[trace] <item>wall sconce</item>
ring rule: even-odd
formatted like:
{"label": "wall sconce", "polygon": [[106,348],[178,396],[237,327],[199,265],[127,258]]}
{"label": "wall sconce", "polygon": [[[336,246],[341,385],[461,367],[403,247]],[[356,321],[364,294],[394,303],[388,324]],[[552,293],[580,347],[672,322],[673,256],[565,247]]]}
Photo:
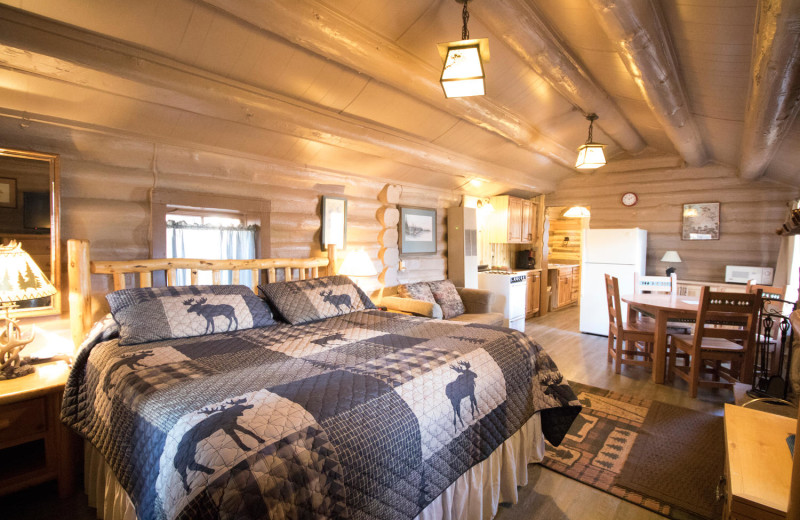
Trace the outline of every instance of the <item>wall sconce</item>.
{"label": "wall sconce", "polygon": [[593,142],[593,122],[599,118],[596,114],[590,114],[585,117],[590,121],[588,136],[586,143],[578,148],[578,157],[576,163],[576,168],[581,169],[595,169],[605,165],[606,161],[603,150],[605,145]]}
{"label": "wall sconce", "polygon": [[439,53],[443,60],[443,68],[440,80],[444,93],[447,98],[485,95],[485,74],[483,63],[489,61],[490,56],[489,52],[488,39],[469,39],[468,23],[469,15],[467,3],[472,0],[454,0],[463,4],[462,17],[463,22],[462,31],[462,40],[438,44]]}
{"label": "wall sconce", "polygon": [[583,218],[590,217],[591,214],[588,208],[581,206],[573,206],[566,211],[563,215],[563,217],[568,218]]}

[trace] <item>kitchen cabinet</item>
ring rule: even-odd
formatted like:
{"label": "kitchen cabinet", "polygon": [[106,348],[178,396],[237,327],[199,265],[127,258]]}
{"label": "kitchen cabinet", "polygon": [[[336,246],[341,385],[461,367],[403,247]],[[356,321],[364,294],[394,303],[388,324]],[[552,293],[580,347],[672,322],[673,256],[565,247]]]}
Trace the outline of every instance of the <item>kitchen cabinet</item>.
{"label": "kitchen cabinet", "polygon": [[574,265],[551,265],[549,269],[550,283],[554,290],[551,300],[551,308],[555,309],[570,305],[578,302],[580,287],[580,266]]}
{"label": "kitchen cabinet", "polygon": [[506,195],[491,197],[490,201],[494,210],[489,219],[489,235],[491,243],[533,243],[533,231],[536,227],[534,221],[536,217],[536,204],[529,200]]}
{"label": "kitchen cabinet", "polygon": [[541,273],[540,271],[528,271],[527,286],[526,314],[526,318],[534,317],[539,311],[540,307]]}

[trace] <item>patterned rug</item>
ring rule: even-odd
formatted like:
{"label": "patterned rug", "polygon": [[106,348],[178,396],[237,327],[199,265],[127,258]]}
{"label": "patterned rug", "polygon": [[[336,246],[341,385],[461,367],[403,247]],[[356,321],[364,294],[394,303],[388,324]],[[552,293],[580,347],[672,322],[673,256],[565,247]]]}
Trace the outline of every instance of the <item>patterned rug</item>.
{"label": "patterned rug", "polygon": [[557,449],[548,444],[543,465],[559,473],[673,519],[703,519],[716,520],[722,517],[722,503],[715,500],[715,490],[724,466],[723,418],[664,403],[635,397],[576,383],[569,383],[585,407],[563,442]]}

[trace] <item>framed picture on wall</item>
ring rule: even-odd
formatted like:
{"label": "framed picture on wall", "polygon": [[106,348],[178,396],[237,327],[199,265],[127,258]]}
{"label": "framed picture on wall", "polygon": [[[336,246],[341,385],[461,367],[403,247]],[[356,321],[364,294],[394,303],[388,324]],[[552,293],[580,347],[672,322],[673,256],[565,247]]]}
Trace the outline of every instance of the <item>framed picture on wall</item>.
{"label": "framed picture on wall", "polygon": [[16,179],[4,178],[0,178],[0,207],[11,208],[16,208],[17,204],[16,203],[17,196],[16,191]]}
{"label": "framed picture on wall", "polygon": [[437,250],[436,216],[436,209],[428,208],[401,207],[400,210],[399,232],[400,236],[400,253],[405,254],[413,253],[420,254],[435,254]]}
{"label": "framed picture on wall", "polygon": [[347,217],[347,201],[345,198],[326,196],[322,196],[321,216],[322,220],[321,235],[321,249],[326,252],[328,244],[334,244],[337,249],[344,249],[346,245]]}
{"label": "framed picture on wall", "polygon": [[718,240],[720,236],[720,203],[714,202],[712,203],[703,203],[683,204],[682,240]]}

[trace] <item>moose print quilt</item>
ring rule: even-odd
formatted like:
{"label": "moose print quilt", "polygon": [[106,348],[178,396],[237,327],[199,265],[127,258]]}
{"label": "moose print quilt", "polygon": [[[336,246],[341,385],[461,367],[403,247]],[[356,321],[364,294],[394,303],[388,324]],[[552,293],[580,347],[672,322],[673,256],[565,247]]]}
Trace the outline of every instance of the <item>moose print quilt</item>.
{"label": "moose print quilt", "polygon": [[62,412],[63,421],[89,440],[103,455],[132,500],[140,519],[209,518],[299,518],[316,517],[366,519],[413,518],[466,470],[484,459],[535,413],[541,413],[543,432],[557,446],[580,410],[579,402],[546,353],[531,338],[509,329],[431,320],[367,309],[304,325],[286,324],[124,346],[114,336],[114,320],[97,326],[80,350],[66,388]]}

